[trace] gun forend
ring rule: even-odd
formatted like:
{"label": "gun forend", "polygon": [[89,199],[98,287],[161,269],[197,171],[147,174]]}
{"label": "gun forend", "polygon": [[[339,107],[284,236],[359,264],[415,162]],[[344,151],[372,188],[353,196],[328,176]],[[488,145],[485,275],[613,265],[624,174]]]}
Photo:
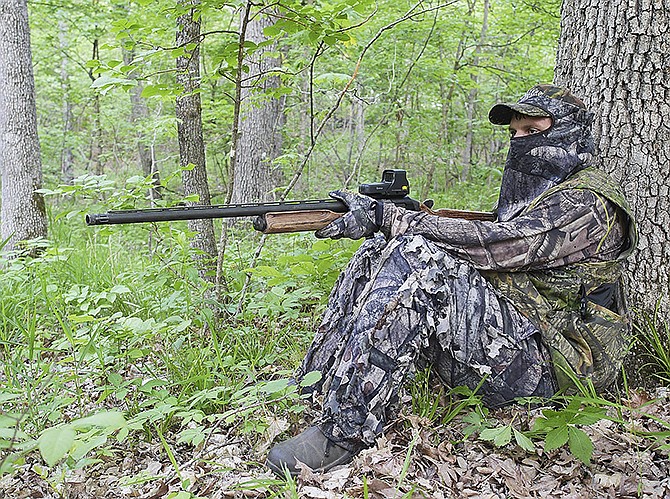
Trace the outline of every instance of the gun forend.
{"label": "gun forend", "polygon": [[318,211],[272,212],[266,214],[258,217],[253,221],[254,229],[267,234],[272,234],[318,230],[324,227],[334,220],[342,216],[342,213],[338,213],[328,210],[320,210]]}

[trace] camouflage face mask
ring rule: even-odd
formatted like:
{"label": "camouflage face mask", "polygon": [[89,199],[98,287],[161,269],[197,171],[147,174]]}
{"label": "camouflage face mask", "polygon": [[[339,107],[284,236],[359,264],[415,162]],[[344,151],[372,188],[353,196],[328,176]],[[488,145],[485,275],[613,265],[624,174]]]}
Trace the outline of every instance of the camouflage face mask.
{"label": "camouflage face mask", "polygon": [[507,221],[517,216],[536,198],[546,190],[558,184],[574,173],[586,167],[591,163],[594,147],[590,129],[593,115],[584,108],[552,97],[534,87],[518,103],[526,103],[546,111],[552,117],[553,123],[549,129],[537,134],[511,139],[509,151],[505,166],[497,208],[499,221]]}

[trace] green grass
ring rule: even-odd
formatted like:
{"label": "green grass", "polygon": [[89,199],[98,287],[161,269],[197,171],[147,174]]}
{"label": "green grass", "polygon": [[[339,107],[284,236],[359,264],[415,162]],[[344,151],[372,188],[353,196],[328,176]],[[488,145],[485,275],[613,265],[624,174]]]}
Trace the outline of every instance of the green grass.
{"label": "green grass", "polygon": [[[93,411],[121,410],[127,419],[119,438],[155,438],[173,430],[182,442],[195,442],[209,432],[205,417],[228,414],[229,423],[236,419],[245,431],[262,432],[268,410],[294,414],[299,405],[296,393],[271,384],[275,379],[288,377],[299,361],[309,341],[322,305],[337,275],[354,250],[355,244],[316,241],[307,234],[271,238],[256,269],[248,269],[258,237],[244,232],[234,234],[224,267],[229,285],[228,303],[237,303],[246,272],[256,273],[237,318],[213,308],[202,293],[206,287],[192,263],[186,230],[176,225],[86,228],[80,218],[55,217],[51,220],[49,244],[40,258],[5,260],[0,288],[0,442],[2,469],[7,473],[42,441],[41,453],[52,465],[64,460],[71,465],[80,448],[104,448],[112,434],[97,430],[90,435],[73,424]],[[44,443],[58,426],[65,437],[79,443],[61,453],[44,454]]]}
{"label": "green grass", "polygon": [[634,350],[639,358],[641,366],[640,369],[642,378],[646,377],[654,380],[659,384],[666,386],[670,386],[670,325],[659,320],[657,313],[653,315],[642,313],[634,324],[635,337]]}

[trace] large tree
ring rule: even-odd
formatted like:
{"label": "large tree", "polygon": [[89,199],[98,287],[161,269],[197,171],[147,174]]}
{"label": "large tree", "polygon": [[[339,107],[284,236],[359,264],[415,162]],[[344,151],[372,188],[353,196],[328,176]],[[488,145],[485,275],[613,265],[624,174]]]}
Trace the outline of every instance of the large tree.
{"label": "large tree", "polygon": [[[198,201],[188,203],[207,205],[211,204],[205,160],[205,150],[202,126],[200,90],[200,57],[199,53],[200,33],[200,24],[199,15],[196,10],[200,0],[186,0],[183,5],[190,8],[184,15],[179,16],[176,42],[178,46],[188,48],[183,55],[177,57],[177,81],[183,88],[183,93],[176,99],[176,114],[178,121],[178,133],[180,164],[184,169],[182,175],[184,193],[188,196],[197,195]],[[212,219],[190,220],[188,226],[196,235],[191,245],[205,255],[212,258],[216,257],[216,245]],[[201,268],[204,276],[208,266]]]}
{"label": "large tree", "polygon": [[0,164],[2,178],[1,239],[8,242],[4,249],[18,249],[21,241],[47,236],[47,225],[43,196],[35,191],[41,187],[42,176],[35,101],[35,92],[27,5],[26,0],[0,0]]}
{"label": "large tree", "polygon": [[556,83],[567,85],[577,94],[583,96],[588,105],[595,113],[594,130],[598,151],[598,166],[611,173],[621,182],[637,216],[640,238],[639,249],[629,261],[630,288],[633,305],[651,310],[659,299],[662,313],[667,318],[670,314],[670,299],[668,292],[670,285],[670,214],[669,207],[670,173],[670,123],[666,120],[670,113],[670,50],[668,44],[670,9],[667,1],[640,0],[633,4],[622,0],[565,0],[562,9],[562,27],[555,76]]}
{"label": "large tree", "polygon": [[[233,202],[266,201],[270,200],[270,190],[276,186],[279,176],[273,169],[272,161],[281,153],[282,143],[281,128],[284,122],[283,116],[284,98],[273,97],[271,92],[281,86],[280,77],[270,71],[280,66],[281,60],[272,54],[277,50],[276,44],[258,47],[245,62],[248,68],[240,82],[241,116],[234,160],[234,169],[232,198]],[[273,18],[266,14],[257,14],[246,22],[241,22],[245,41],[258,45],[266,41],[263,30],[273,24]],[[250,15],[248,10],[242,15]]]}

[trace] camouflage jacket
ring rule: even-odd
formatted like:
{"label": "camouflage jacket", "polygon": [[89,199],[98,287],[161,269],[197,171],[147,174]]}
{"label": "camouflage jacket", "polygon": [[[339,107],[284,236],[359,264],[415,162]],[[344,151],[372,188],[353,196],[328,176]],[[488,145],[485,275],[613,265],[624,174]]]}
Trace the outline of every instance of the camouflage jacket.
{"label": "camouflage jacket", "polygon": [[508,300],[537,326],[551,352],[560,387],[569,387],[576,378],[590,378],[597,388],[609,385],[614,379],[627,349],[625,303],[620,283],[621,262],[636,246],[636,233],[631,211],[619,187],[604,174],[593,168],[586,168],[540,195],[518,216],[506,222],[487,222],[440,218],[422,213],[410,212],[396,208],[385,209],[382,230],[388,238],[401,234],[420,234],[437,242],[448,251],[472,263],[503,297]]}
{"label": "camouflage jacket", "polygon": [[[621,263],[634,249],[637,238],[632,213],[619,187],[595,169],[588,169],[580,172],[545,193],[529,206],[529,211],[544,198],[560,190],[573,189],[587,189],[614,204],[618,213],[613,216],[628,221],[620,254],[611,260],[579,262],[562,268],[547,270],[537,270],[525,273],[491,273],[486,277],[500,291],[514,302],[518,309],[540,328],[545,342],[551,350],[559,386],[568,387],[575,381],[574,377],[591,379],[596,388],[606,387],[614,381],[628,347],[626,308],[621,281]],[[607,289],[612,295],[607,306],[598,303],[598,294]]]}

